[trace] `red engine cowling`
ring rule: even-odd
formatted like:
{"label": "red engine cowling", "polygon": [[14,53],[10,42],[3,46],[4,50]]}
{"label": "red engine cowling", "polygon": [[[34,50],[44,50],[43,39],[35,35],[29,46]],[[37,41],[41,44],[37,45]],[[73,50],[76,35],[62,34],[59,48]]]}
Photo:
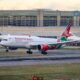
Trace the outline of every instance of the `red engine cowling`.
{"label": "red engine cowling", "polygon": [[46,43],[46,45],[42,44],[44,45],[38,45],[38,50],[41,50],[46,51],[50,48],[49,47]]}

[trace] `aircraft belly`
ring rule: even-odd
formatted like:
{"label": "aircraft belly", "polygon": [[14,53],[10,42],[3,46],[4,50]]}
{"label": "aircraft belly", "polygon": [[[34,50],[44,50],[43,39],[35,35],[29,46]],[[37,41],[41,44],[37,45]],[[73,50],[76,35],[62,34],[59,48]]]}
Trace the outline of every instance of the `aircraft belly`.
{"label": "aircraft belly", "polygon": [[28,43],[18,42],[7,42],[9,43],[5,43],[4,46],[16,47],[26,47],[26,44]]}

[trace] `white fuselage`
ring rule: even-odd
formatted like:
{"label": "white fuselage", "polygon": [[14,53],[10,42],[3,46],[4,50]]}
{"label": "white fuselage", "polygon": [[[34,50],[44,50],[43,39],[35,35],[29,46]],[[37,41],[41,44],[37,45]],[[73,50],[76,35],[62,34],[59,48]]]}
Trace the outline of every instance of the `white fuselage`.
{"label": "white fuselage", "polygon": [[26,35],[28,36],[24,35],[7,35],[9,36],[4,35],[2,36],[0,36],[1,39],[2,37],[2,41],[0,43],[1,45],[11,47],[20,47],[27,48],[31,46],[29,45],[37,45],[48,44],[55,43],[56,42],[57,44],[57,39],[51,38],[44,38],[33,36]]}

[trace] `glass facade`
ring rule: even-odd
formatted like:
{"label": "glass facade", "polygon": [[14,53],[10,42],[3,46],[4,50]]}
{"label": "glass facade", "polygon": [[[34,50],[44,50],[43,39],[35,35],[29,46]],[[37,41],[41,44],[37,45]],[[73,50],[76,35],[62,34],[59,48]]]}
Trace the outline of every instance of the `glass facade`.
{"label": "glass facade", "polygon": [[9,20],[8,16],[0,16],[0,25],[3,26],[7,26],[8,24],[8,18]]}
{"label": "glass facade", "polygon": [[8,16],[4,16],[0,17],[0,25],[5,26],[10,26],[8,25],[13,26],[37,26],[37,16],[14,16],[6,17]]}
{"label": "glass facade", "polygon": [[43,26],[57,26],[57,16],[43,16]]}
{"label": "glass facade", "polygon": [[80,25],[80,15],[79,17],[79,27]]}
{"label": "glass facade", "polygon": [[26,26],[37,26],[37,16],[26,16],[25,21],[24,20],[21,22],[25,23]]}
{"label": "glass facade", "polygon": [[[61,16],[60,20],[61,18],[60,22],[60,26],[67,26],[69,24],[70,20],[73,20],[73,17],[71,16]],[[73,25],[73,24],[72,23],[72,25]]]}

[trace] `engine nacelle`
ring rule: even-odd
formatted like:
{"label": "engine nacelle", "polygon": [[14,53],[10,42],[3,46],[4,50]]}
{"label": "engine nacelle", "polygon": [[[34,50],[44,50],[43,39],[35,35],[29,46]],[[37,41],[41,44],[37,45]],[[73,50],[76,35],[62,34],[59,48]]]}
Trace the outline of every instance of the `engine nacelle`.
{"label": "engine nacelle", "polygon": [[46,45],[38,45],[38,50],[46,51],[50,48],[49,47],[46,43]]}

